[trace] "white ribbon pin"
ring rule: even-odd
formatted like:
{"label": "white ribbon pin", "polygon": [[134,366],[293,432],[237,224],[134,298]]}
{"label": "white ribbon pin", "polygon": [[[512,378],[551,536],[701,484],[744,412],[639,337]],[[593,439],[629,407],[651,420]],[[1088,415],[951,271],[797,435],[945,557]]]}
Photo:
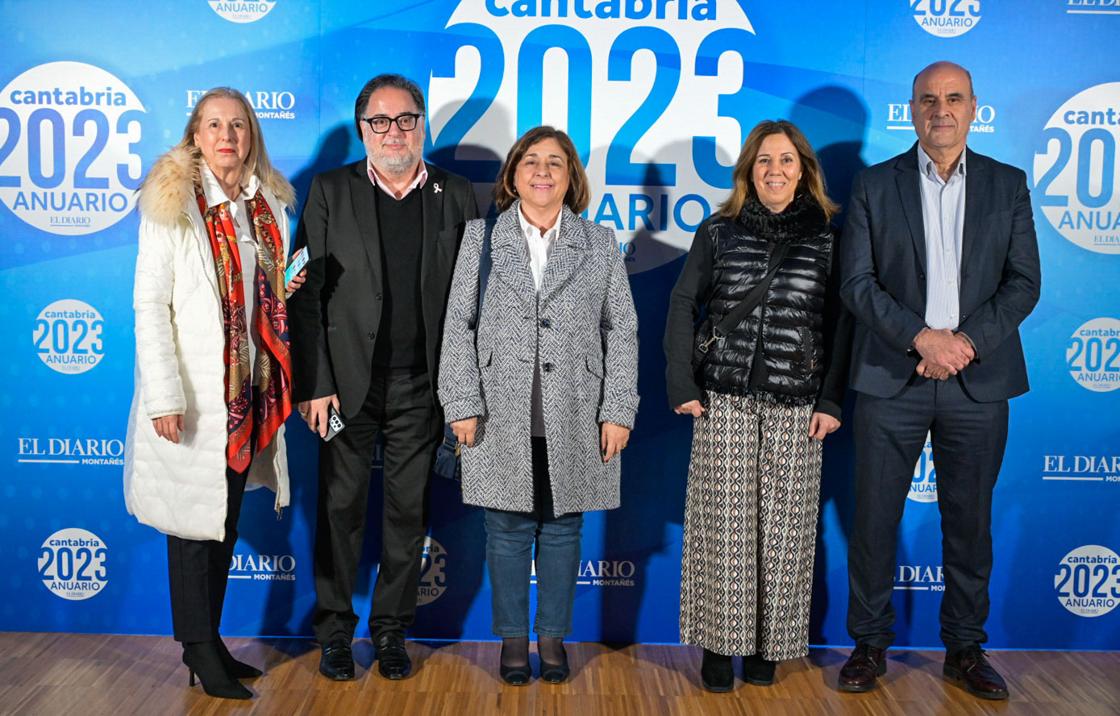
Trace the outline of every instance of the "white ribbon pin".
{"label": "white ribbon pin", "polygon": [[435,182],[434,181],[433,186],[434,193],[439,194],[442,190],[442,189],[438,183],[439,182]]}

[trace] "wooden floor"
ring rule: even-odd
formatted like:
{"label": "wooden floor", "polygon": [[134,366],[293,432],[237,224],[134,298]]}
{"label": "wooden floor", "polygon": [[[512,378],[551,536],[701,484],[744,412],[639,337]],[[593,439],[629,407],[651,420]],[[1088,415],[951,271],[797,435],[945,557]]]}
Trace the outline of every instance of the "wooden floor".
{"label": "wooden floor", "polygon": [[1120,653],[995,652],[990,659],[1007,679],[1012,696],[1008,702],[984,702],[941,680],[941,652],[891,651],[888,672],[877,691],[867,694],[841,694],[833,687],[845,650],[815,650],[808,658],[780,664],[777,683],[769,688],[737,683],[730,694],[709,694],[699,684],[699,651],[688,647],[639,645],[618,648],[586,643],[567,646],[574,677],[560,686],[536,681],[525,687],[506,687],[496,676],[497,643],[408,644],[415,665],[412,678],[392,683],[369,671],[372,649],[367,639],[354,644],[359,679],[342,683],[330,682],[317,673],[318,648],[309,640],[227,640],[235,656],[266,669],[266,676],[246,682],[255,693],[254,700],[237,702],[208,698],[199,687],[189,688],[179,646],[169,638],[61,634],[0,634],[0,713],[45,715],[212,714],[360,714],[473,716],[477,714],[573,714],[579,716],[645,714],[868,714],[1030,714],[1038,716],[1120,714]]}

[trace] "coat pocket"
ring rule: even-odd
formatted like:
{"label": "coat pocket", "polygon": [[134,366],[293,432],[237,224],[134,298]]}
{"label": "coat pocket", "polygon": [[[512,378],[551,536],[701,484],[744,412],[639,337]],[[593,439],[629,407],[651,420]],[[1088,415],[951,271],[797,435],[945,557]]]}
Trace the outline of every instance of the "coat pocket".
{"label": "coat pocket", "polygon": [[585,363],[587,371],[596,378],[600,380],[604,377],[604,372],[602,361],[596,359],[589,355],[585,357]]}

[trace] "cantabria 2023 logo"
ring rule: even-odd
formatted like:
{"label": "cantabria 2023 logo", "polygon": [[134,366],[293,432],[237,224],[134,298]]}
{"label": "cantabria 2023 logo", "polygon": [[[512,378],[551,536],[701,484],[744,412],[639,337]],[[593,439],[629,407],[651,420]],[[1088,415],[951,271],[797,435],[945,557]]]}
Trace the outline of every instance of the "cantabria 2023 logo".
{"label": "cantabria 2023 logo", "polygon": [[753,26],[737,0],[617,0],[601,2],[597,0],[461,0],[449,21],[446,40],[428,48],[432,64],[430,87],[431,142],[437,162],[480,183],[493,182],[503,156],[518,135],[539,124],[553,124],[569,132],[587,168],[594,198],[586,216],[614,230],[631,272],[645,271],[674,259],[690,245],[693,233],[730,189],[732,165],[746,134],[758,119],[758,93],[750,90],[744,64],[759,59],[751,54],[756,44]]}
{"label": "cantabria 2023 logo", "polygon": [[1093,86],[1076,94],[1054,112],[1041,134],[1039,148],[1034,160],[1035,192],[1036,201],[1055,230],[1069,241],[1090,251],[1112,254],[1120,253],[1120,196],[1117,191],[1120,166],[1117,145],[1120,134],[1120,81]]}
{"label": "cantabria 2023 logo", "polygon": [[138,146],[142,138],[142,119],[146,110],[136,95],[122,81],[102,68],[78,62],[53,62],[30,68],[9,82],[0,95],[0,195],[0,199],[18,218],[41,230],[60,235],[83,235],[109,228],[132,210],[143,171]]}
{"label": "cantabria 2023 logo", "polygon": [[915,502],[924,503],[937,503],[937,493],[936,470],[934,463],[931,436],[927,433],[926,440],[922,451],[915,465],[912,481],[908,494],[908,499]]}
{"label": "cantabria 2023 logo", "polygon": [[1054,577],[1054,587],[1060,603],[1070,612],[1081,617],[1097,617],[1110,613],[1120,602],[1120,557],[1110,548],[1099,545],[1085,545],[1068,552],[1060,562]]}
{"label": "cantabria 2023 logo", "polygon": [[909,0],[912,14],[915,20],[922,29],[934,36],[948,38],[963,35],[975,27],[981,20],[980,0]]}
{"label": "cantabria 2023 logo", "polygon": [[1067,366],[1072,377],[1083,387],[1094,392],[1109,392],[1120,388],[1120,320],[1110,317],[1099,317],[1086,322],[1076,329],[1067,344],[1066,353]]}
{"label": "cantabria 2023 logo", "polygon": [[63,599],[71,601],[82,601],[97,595],[108,585],[107,562],[108,548],[101,538],[83,528],[66,528],[53,533],[43,542],[38,558],[38,573],[44,585],[50,592]]}
{"label": "cantabria 2023 logo", "polygon": [[240,24],[251,23],[261,19],[273,10],[276,4],[275,0],[208,0],[210,6],[213,11],[228,21]]}

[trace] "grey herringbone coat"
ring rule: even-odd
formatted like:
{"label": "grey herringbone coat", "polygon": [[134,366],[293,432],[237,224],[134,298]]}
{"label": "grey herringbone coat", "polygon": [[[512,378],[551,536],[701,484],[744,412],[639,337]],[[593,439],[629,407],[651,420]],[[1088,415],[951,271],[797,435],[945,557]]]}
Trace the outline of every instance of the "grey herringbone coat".
{"label": "grey herringbone coat", "polygon": [[484,220],[468,222],[453,276],[444,327],[437,391],[448,421],[481,417],[475,447],[462,449],[463,502],[500,510],[530,512],[534,505],[531,450],[531,395],[535,365],[539,362],[549,468],[555,514],[617,508],[619,502],[620,458],[603,464],[600,451],[600,422],[610,422],[632,428],[637,406],[637,321],[625,267],[612,231],[583,219],[564,207],[559,233],[546,264],[539,298],[531,275],[527,243],[520,228],[518,203],[500,215],[493,230],[491,272],[480,316],[476,318],[479,258],[483,241]]}

